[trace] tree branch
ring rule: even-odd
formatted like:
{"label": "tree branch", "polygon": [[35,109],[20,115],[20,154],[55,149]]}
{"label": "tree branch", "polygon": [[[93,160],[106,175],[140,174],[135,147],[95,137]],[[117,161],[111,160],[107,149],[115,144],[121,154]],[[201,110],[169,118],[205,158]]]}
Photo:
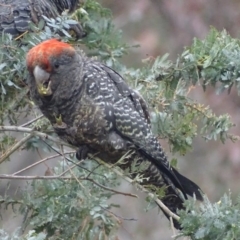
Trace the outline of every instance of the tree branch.
{"label": "tree branch", "polygon": [[155,200],[155,201],[168,216],[173,218],[174,219],[178,221],[180,220],[180,217],[174,213],[159,199],[155,197],[153,193],[150,192],[145,188],[139,184],[137,183],[133,180],[126,176],[124,176],[124,174],[117,169],[112,167],[111,165],[106,163],[100,159],[89,154],[91,157],[91,158],[95,160],[101,164],[105,166],[113,171],[119,176],[128,182],[132,184],[137,186],[141,191],[146,193],[149,197]]}
{"label": "tree branch", "polygon": [[129,193],[121,192],[105,186],[98,183],[92,179],[88,178],[87,178],[83,180],[87,180],[104,189],[115,193],[118,194],[119,194],[132,197],[137,198],[138,198],[138,196],[134,194]]}
{"label": "tree branch", "polygon": [[119,219],[129,221],[136,221],[139,219],[131,218],[125,218],[114,213],[108,209],[103,207],[100,205],[101,208],[108,212],[119,220]]}
{"label": "tree branch", "polygon": [[[128,182],[132,184],[134,184],[143,192],[147,193],[148,196],[154,199],[164,212],[171,217],[176,220],[179,221],[180,217],[175,214],[159,199],[158,199],[150,192],[145,188],[128,177],[124,176],[120,171],[115,168],[111,168],[113,167],[111,165],[106,163],[100,159],[90,154],[89,153],[90,158],[95,160],[113,171],[119,176],[126,180]],[[0,126],[0,131],[10,131],[21,132],[32,133],[33,135],[38,136],[43,139],[47,139],[60,144],[67,146],[73,147],[58,139],[47,134],[36,131],[31,128],[12,126]],[[19,176],[3,174],[4,175],[0,175],[0,179],[7,179],[40,179],[74,179],[72,178],[66,177],[60,176],[62,177],[56,176]],[[128,193],[124,193],[116,191],[107,187],[97,184],[100,187],[102,187],[106,190],[112,191],[118,194],[120,194],[128,196],[136,197],[138,196]],[[94,183],[95,185],[95,181],[91,179],[91,180],[85,178],[80,180],[88,180]]]}
{"label": "tree branch", "polygon": [[21,125],[21,127],[25,127],[29,125],[43,117],[43,114],[42,114],[37,117]]}
{"label": "tree branch", "polygon": [[138,196],[134,194],[118,191],[107,187],[98,183],[92,179],[90,178],[77,178],[74,174],[73,177],[66,177],[62,175],[66,174],[69,170],[72,173],[71,169],[77,165],[73,165],[73,166],[69,168],[65,171],[59,175],[49,176],[22,176],[11,174],[0,174],[0,179],[12,179],[25,180],[44,179],[50,180],[55,179],[73,180],[73,179],[79,182],[81,180],[85,180],[89,181],[103,189],[109,191],[113,192],[116,194],[120,194],[126,196],[135,197],[133,198],[138,198]]}
{"label": "tree branch", "polygon": [[[26,167],[12,174],[12,175],[16,175],[25,171],[40,164],[41,163],[42,163],[48,160],[59,157],[60,156],[62,155],[59,154],[54,155],[49,157],[47,157],[36,162],[30,165],[29,165]],[[65,154],[68,154],[76,152],[74,151],[67,151],[69,152],[65,152]]]}
{"label": "tree branch", "polygon": [[40,131],[36,131],[32,128],[28,128],[19,126],[0,126],[0,131],[8,131],[19,132],[32,133],[32,135],[37,136],[43,139],[47,139],[56,143],[71,147],[73,147],[72,146],[66,143],[55,137],[53,137],[45,133],[39,132]]}
{"label": "tree branch", "polygon": [[23,176],[8,174],[0,174],[0,179],[11,179],[26,180],[43,179],[65,179],[67,180],[74,179],[76,178],[70,177],[66,177],[57,175],[55,176]]}

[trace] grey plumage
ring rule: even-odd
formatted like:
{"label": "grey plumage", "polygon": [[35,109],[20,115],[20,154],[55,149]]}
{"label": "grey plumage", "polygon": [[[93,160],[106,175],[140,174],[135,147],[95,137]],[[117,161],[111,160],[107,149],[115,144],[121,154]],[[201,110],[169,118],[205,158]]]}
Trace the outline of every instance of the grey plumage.
{"label": "grey plumage", "polygon": [[[115,163],[124,156],[126,156],[120,167],[128,172],[133,179],[140,174],[143,180],[141,184],[155,192],[162,187],[165,189],[165,195],[162,200],[165,204],[172,212],[176,213],[177,209],[184,209],[183,202],[187,197],[187,195],[193,196],[195,194],[198,199],[202,200],[200,189],[196,184],[183,176],[171,167],[163,150],[156,136],[154,136],[151,130],[149,111],[143,98],[125,83],[124,79],[115,71],[101,63],[93,59],[88,58],[80,52],[76,52],[73,48],[69,48],[67,44],[58,42],[54,40],[49,40],[52,44],[53,50],[48,48],[47,44],[43,43],[37,46],[30,51],[27,58],[27,62],[29,73],[29,85],[32,98],[52,124],[57,134],[65,141],[80,148],[78,156],[81,156],[82,147],[86,155],[86,147],[89,152],[95,153],[106,162]],[[51,88],[51,93],[47,96],[41,93],[38,87],[40,83],[45,85]],[[60,116],[62,121],[60,125],[56,122],[56,116]],[[175,228],[180,228],[179,222],[174,221]],[[44,56],[39,55],[44,50]]]}
{"label": "grey plumage", "polygon": [[[70,14],[76,9],[79,3],[79,0],[0,0],[0,32],[9,33],[15,37],[28,30],[29,30],[29,23],[32,22],[36,25],[41,20],[43,15],[49,18],[55,18],[61,14],[64,10],[68,10]],[[73,24],[69,27],[75,32],[77,38],[82,38],[85,34],[81,26],[78,22],[78,24]]]}

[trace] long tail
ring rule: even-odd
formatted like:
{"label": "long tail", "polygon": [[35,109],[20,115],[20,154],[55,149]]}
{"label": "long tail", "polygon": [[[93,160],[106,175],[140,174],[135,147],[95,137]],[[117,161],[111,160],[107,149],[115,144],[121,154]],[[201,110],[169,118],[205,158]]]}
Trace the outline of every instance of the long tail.
{"label": "long tail", "polygon": [[[184,199],[188,199],[182,194],[176,194],[176,188],[171,183],[167,189],[166,188],[165,195],[161,200],[168,208],[169,210],[175,214],[177,214],[177,210],[184,209],[185,209],[184,204],[183,206],[184,200]],[[179,181],[185,193],[190,196],[193,197],[195,196],[197,200],[201,201],[203,200],[202,191],[199,186],[190,180],[179,173],[176,169],[172,168],[173,172]],[[180,231],[181,227],[178,221],[174,219],[172,219],[174,227]],[[170,217],[168,213],[160,206],[159,206],[166,217],[170,220]],[[170,181],[166,179],[164,179],[168,182]]]}
{"label": "long tail", "polygon": [[178,179],[182,186],[186,194],[192,197],[195,195],[196,199],[200,201],[203,201],[202,191],[199,186],[189,179],[179,173],[176,169],[172,168],[175,175]]}
{"label": "long tail", "polygon": [[[148,156],[142,154],[136,151],[129,155],[125,157],[125,161],[118,165],[120,167],[127,173],[127,172],[133,180],[137,175],[141,176],[141,185],[150,190],[157,193],[160,188],[164,188],[164,197],[160,199],[167,207],[170,211],[176,214],[178,210],[185,209],[183,203],[189,196],[193,197],[195,195],[198,200],[202,201],[203,199],[201,190],[199,186],[187,178],[180,174],[177,170],[172,167],[165,169],[149,160]],[[114,163],[115,161],[109,157],[99,155],[100,158]],[[179,222],[173,219],[173,224],[176,229],[181,229]],[[168,219],[170,218],[169,214],[168,214],[159,206],[165,215]]]}

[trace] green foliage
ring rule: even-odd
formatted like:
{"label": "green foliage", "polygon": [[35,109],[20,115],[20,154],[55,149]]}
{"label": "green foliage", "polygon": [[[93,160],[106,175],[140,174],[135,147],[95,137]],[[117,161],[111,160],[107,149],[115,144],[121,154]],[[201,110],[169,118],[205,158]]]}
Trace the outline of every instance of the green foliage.
{"label": "green foliage", "polygon": [[74,13],[74,17],[83,24],[84,28],[87,30],[88,34],[83,40],[85,47],[87,47],[87,51],[89,56],[95,56],[105,62],[108,66],[118,68],[120,69],[122,67],[118,60],[124,55],[127,54],[127,50],[131,47],[122,41],[122,37],[120,29],[116,29],[112,21],[112,16],[110,10],[104,8],[98,3],[94,0],[89,0],[85,1],[81,9],[80,9]]}
{"label": "green foliage", "polygon": [[0,229],[0,239],[3,240],[44,240],[46,239],[46,235],[45,233],[41,233],[37,234],[34,230],[30,230],[25,236],[21,236],[20,230],[18,227],[14,232],[10,234],[5,231],[2,229]]}
{"label": "green foliage", "polygon": [[46,232],[46,239],[55,239],[58,235],[57,239],[100,239],[104,236],[111,240],[114,230],[118,225],[117,219],[109,209],[117,206],[106,201],[114,194],[110,191],[103,191],[102,188],[94,183],[95,182],[104,186],[114,188],[119,184],[114,173],[91,161],[85,162],[78,167],[74,164],[66,165],[65,161],[60,162],[61,165],[51,170],[56,175],[61,174],[62,170],[76,166],[69,173],[64,175],[65,179],[43,180],[34,180],[31,184],[27,185],[26,189],[21,191],[20,200],[15,200],[8,197],[8,192],[4,196],[0,198],[1,206],[6,208],[10,207],[14,208],[19,207],[19,212],[26,216],[24,223],[21,230],[22,231],[30,227],[37,234]]}
{"label": "green foliage", "polygon": [[[216,30],[212,28],[206,39],[202,41],[195,39],[192,46],[183,54],[184,61],[184,65],[188,66],[188,64],[194,65],[195,70],[198,69],[199,73],[199,77],[203,79],[203,84],[204,90],[208,84],[212,84],[214,86],[219,82],[221,83],[217,89],[217,92],[220,93],[226,89],[230,90],[234,83],[239,91],[239,71],[240,67],[239,60],[240,41],[237,39],[233,39],[225,30],[220,33]],[[192,74],[196,74],[196,72],[193,71]]]}
{"label": "green foliage", "polygon": [[239,90],[239,74],[240,66],[239,61],[240,43],[240,39],[233,39],[226,31],[218,32],[216,29],[212,28],[207,36],[204,40],[194,39],[192,45],[186,48],[184,52],[179,56],[175,63],[171,63],[170,61],[161,59],[162,64],[157,67],[158,70],[156,74],[158,80],[168,80],[168,84],[172,86],[175,90],[178,85],[180,80],[184,80],[185,88],[197,84],[201,84],[204,89],[210,84],[217,87],[218,94],[226,89],[230,91],[233,84],[236,84],[237,89]]}
{"label": "green foliage", "polygon": [[[140,71],[138,70],[128,70],[126,74],[131,84],[143,94],[152,108],[152,123],[153,131],[162,138],[167,138],[170,145],[171,151],[183,154],[191,150],[193,138],[200,134],[205,140],[217,140],[218,136],[224,143],[228,138],[235,142],[239,137],[229,133],[230,129],[235,126],[231,121],[229,115],[225,114],[225,115],[216,116],[209,107],[199,103],[189,98],[188,95],[191,90],[191,78],[184,78],[174,74],[172,78],[167,74],[163,77],[161,81],[156,81],[160,75],[163,68],[171,69],[173,65],[165,56],[161,58],[158,58],[150,65],[147,60],[147,66]],[[175,71],[173,68],[171,71]]]}
{"label": "green foliage", "polygon": [[187,211],[180,211],[180,221],[183,229],[177,238],[181,236],[191,236],[191,239],[196,240],[213,240],[211,239],[220,240],[234,240],[239,239],[240,233],[240,197],[235,205],[233,204],[230,195],[225,194],[220,200],[219,202],[212,204],[205,196],[204,202],[200,204],[200,206],[196,207],[196,201],[192,200],[186,202]]}
{"label": "green foliage", "polygon": [[[62,180],[44,181],[34,181],[32,184],[33,189],[36,191],[34,196],[30,195],[28,190],[24,196],[24,205],[30,206],[31,216],[27,224],[30,224],[38,233],[44,230],[48,233],[48,237],[57,233],[64,237],[64,239],[93,239],[97,237],[101,239],[99,236],[104,233],[106,236],[111,237],[111,230],[114,225],[114,219],[107,210],[111,208],[111,204],[107,204],[106,200],[112,195],[110,192],[104,192],[100,187],[93,184],[89,181],[81,181],[81,178],[88,177],[89,171],[93,171],[94,180],[108,187],[109,183],[115,183],[112,187],[116,187],[117,184],[116,179],[112,173],[106,172],[102,176],[103,171],[100,166],[97,170],[93,169],[97,167],[91,162],[88,167],[88,171],[79,168],[74,170],[74,176],[80,180],[76,181],[76,179],[61,181]],[[25,206],[20,210],[27,211]],[[54,172],[57,173],[58,169],[54,168]],[[66,175],[70,177],[72,174]],[[43,199],[47,199],[47,201],[43,201]]]}
{"label": "green foliage", "polygon": [[0,139],[1,140],[0,151],[0,152],[4,152],[5,150],[6,149],[12,145],[13,143],[14,145],[15,139],[15,138],[10,135],[4,134],[3,133]]}

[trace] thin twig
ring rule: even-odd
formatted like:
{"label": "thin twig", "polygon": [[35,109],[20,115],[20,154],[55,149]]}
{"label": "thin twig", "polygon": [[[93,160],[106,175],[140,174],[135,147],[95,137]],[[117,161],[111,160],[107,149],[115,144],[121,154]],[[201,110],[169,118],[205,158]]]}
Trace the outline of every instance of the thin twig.
{"label": "thin twig", "polygon": [[[105,186],[98,183],[93,180],[94,179],[89,178],[89,177],[92,172],[91,172],[87,175],[88,176],[81,180],[87,180],[104,189],[108,191],[114,192],[115,194],[119,194],[127,196],[129,196],[133,197],[138,198],[138,196],[134,194],[129,193],[121,192]],[[47,143],[46,143],[49,147],[59,154],[63,156],[65,161],[67,162],[67,159],[63,153],[63,149],[61,149],[61,152],[60,152],[51,146]],[[78,179],[72,171],[70,170],[72,175],[75,177],[79,184],[83,187],[81,183],[80,183]],[[99,167],[98,165],[97,167]]]}
{"label": "thin twig", "polygon": [[[73,164],[74,164],[86,171],[90,173],[90,174],[94,172],[82,166],[81,167],[79,163],[81,163],[86,160],[82,160],[77,163],[70,159],[65,156],[65,159]],[[50,148],[54,151],[60,155],[62,155],[60,151],[46,142],[47,141],[42,140],[46,143],[45,144],[49,146],[49,148]],[[100,176],[106,179],[107,179],[107,177],[103,175],[98,173],[93,173]],[[100,163],[98,162],[97,162],[98,164]],[[86,176],[89,177],[89,176],[90,175]],[[93,158],[92,160],[94,160]]]}
{"label": "thin twig", "polygon": [[[149,197],[154,198],[154,199],[164,212],[174,219],[178,221],[179,221],[180,217],[175,214],[160,200],[155,198],[153,194],[139,184],[138,184],[133,180],[128,177],[124,176],[120,171],[115,168],[111,168],[113,167],[111,165],[106,163],[100,159],[90,154],[89,155],[90,157],[113,171],[119,176],[120,176],[130,183],[132,184],[136,184],[139,189],[144,192],[148,194]],[[0,126],[0,131],[9,131],[22,132],[31,133],[36,136],[38,136],[43,139],[47,139],[60,144],[67,146],[69,146],[69,144],[67,144],[58,139],[44,133],[36,131],[30,128],[13,126]],[[8,175],[4,174],[6,175],[0,175],[0,178],[5,178],[15,179],[13,178],[20,179],[56,179],[60,178],[65,179],[73,179],[71,178],[55,176],[18,176]],[[87,180],[85,179],[80,179],[83,180]],[[131,194],[128,195],[131,196]]]}
{"label": "thin twig", "polygon": [[21,127],[25,127],[29,125],[43,117],[43,114],[41,114],[41,115],[25,123],[20,126]]}
{"label": "thin twig", "polygon": [[44,140],[45,139],[47,139],[59,144],[65,145],[66,146],[73,147],[65,142],[64,142],[57,138],[51,136],[47,134],[37,131],[36,132],[33,128],[29,128],[18,126],[0,126],[0,131],[9,131],[20,132],[31,133],[35,136],[37,136]]}
{"label": "thin twig", "polygon": [[30,134],[19,141],[5,152],[0,158],[0,164],[4,161],[15,151],[31,138],[32,138],[33,134],[31,132]]}
{"label": "thin twig", "polygon": [[104,189],[115,193],[118,194],[125,195],[123,196],[128,196],[136,198],[138,198],[138,196],[134,194],[128,193],[123,192],[119,191],[113,189],[100,184],[96,182],[92,179],[88,178],[85,178],[85,180],[87,180]]}
{"label": "thin twig", "polygon": [[71,177],[66,177],[57,175],[53,176],[22,176],[7,174],[0,174],[0,179],[12,179],[25,180],[42,179],[67,179],[65,180],[75,179]]}
{"label": "thin twig", "polygon": [[[14,179],[25,180],[42,179],[68,179],[66,180],[72,179],[76,179],[74,178],[70,177],[66,177],[62,176],[64,175],[68,172],[73,168],[77,166],[75,165],[73,165],[63,172],[61,174],[52,176],[20,176],[12,174],[0,174],[0,179]],[[81,179],[84,180],[85,180],[85,178]]]}
{"label": "thin twig", "polygon": [[96,169],[100,167],[100,165],[101,164],[97,163],[98,165],[92,170],[91,170],[87,176],[88,179],[92,173],[93,174]]}
{"label": "thin twig", "polygon": [[60,174],[58,176],[60,177],[64,175],[65,174],[71,170],[69,169],[72,169],[76,167],[77,165],[78,164],[71,166]]}
{"label": "thin twig", "polygon": [[[36,162],[30,165],[29,165],[26,167],[12,174],[12,175],[16,175],[25,171],[40,164],[41,163],[45,162],[46,161],[60,156],[60,154],[57,154],[49,157],[47,157]],[[69,152],[65,152],[65,154],[70,154],[76,152],[74,151],[67,151]]]}
{"label": "thin twig", "polygon": [[66,162],[68,168],[71,174],[76,180],[81,187],[84,188],[85,188],[81,183],[72,170],[69,166],[68,164],[68,160],[67,162],[64,152],[62,144],[60,147],[62,157],[63,157],[65,162]]}
{"label": "thin twig", "polygon": [[135,185],[143,192],[147,193],[147,195],[151,198],[153,198],[156,202],[167,215],[178,221],[180,220],[180,217],[175,214],[159,199],[155,198],[154,194],[153,194],[150,192],[145,188],[141,185],[137,183],[133,180],[126,176],[124,176],[124,174],[117,169],[116,168],[112,168],[111,165],[106,163],[100,159],[96,157],[94,159],[101,164],[105,166],[113,171],[119,176],[126,180],[128,182]]}
{"label": "thin twig", "polygon": [[14,39],[15,40],[17,40],[21,38],[29,32],[27,29],[26,31],[21,34]]}
{"label": "thin twig", "polygon": [[[120,194],[126,196],[135,197],[133,198],[138,198],[138,196],[130,193],[121,192],[104,186],[96,182],[92,179],[88,178],[77,178],[74,174],[73,177],[64,177],[63,175],[70,171],[72,175],[72,168],[76,167],[76,165],[74,165],[70,167],[62,173],[58,175],[50,176],[21,176],[10,174],[0,174],[0,179],[13,179],[24,180],[43,179],[64,179],[68,180],[73,179],[79,182],[79,180],[85,180],[89,181],[98,186],[108,191],[115,192],[113,193]],[[82,187],[82,184],[81,185]]]}
{"label": "thin twig", "polygon": [[129,221],[138,221],[138,219],[134,218],[125,218],[118,215],[114,213],[108,209],[101,206],[100,205],[101,208],[108,212],[112,215],[118,219]]}
{"label": "thin twig", "polygon": [[[161,208],[168,216],[173,218],[174,219],[178,221],[180,220],[180,217],[171,211],[160,199],[154,199],[156,202]],[[144,191],[148,193],[149,197],[151,195],[153,195],[147,191],[147,190],[143,188]]]}
{"label": "thin twig", "polygon": [[174,227],[173,218],[172,217],[168,218],[170,219],[170,225],[173,232],[173,234],[172,238],[175,238],[176,236],[175,228]]}

